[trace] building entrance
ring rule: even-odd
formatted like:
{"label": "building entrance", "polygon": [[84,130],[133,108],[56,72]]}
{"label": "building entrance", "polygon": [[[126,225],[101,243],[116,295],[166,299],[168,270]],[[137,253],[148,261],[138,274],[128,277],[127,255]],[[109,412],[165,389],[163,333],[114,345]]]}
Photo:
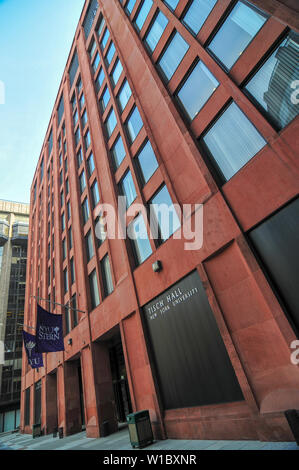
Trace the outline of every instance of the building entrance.
{"label": "building entrance", "polygon": [[119,423],[126,422],[126,416],[132,412],[132,408],[129,389],[128,385],[126,369],[125,362],[121,340],[120,336],[113,339],[114,344],[109,346],[109,354],[113,387],[113,391],[115,399],[116,411],[117,419]]}

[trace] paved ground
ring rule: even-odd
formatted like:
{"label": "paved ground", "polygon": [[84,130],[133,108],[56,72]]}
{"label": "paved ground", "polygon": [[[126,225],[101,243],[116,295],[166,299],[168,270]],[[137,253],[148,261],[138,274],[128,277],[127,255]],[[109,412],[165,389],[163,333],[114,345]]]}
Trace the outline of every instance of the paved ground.
{"label": "paved ground", "polygon": [[[100,450],[132,450],[127,429],[122,430],[105,438],[87,438],[85,432],[80,433],[60,439],[55,438],[51,435],[38,438],[32,439],[31,435],[26,435],[17,433],[13,434],[0,434],[0,450]],[[219,441],[207,440],[175,440],[170,439],[162,441],[158,441],[146,448],[146,450],[299,450],[299,446],[294,442],[271,442],[249,441],[227,441],[223,440]]]}

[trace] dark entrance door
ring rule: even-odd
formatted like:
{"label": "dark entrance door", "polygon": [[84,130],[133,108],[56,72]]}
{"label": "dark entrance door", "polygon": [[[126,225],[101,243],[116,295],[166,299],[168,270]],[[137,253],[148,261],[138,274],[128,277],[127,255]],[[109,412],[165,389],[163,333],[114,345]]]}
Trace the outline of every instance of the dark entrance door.
{"label": "dark entrance door", "polygon": [[34,424],[41,424],[41,381],[39,381],[35,383],[34,394]]}
{"label": "dark entrance door", "polygon": [[114,344],[109,347],[110,362],[112,378],[116,407],[117,418],[120,423],[126,422],[126,415],[132,412],[132,408],[128,384],[127,377],[125,362],[121,340],[120,336],[119,338],[113,342]]}
{"label": "dark entrance door", "polygon": [[81,417],[82,427],[83,428],[85,429],[85,415],[84,408],[85,410],[84,403],[83,385],[82,382],[82,372],[80,363],[79,362],[78,368],[78,372],[79,388],[80,406]]}

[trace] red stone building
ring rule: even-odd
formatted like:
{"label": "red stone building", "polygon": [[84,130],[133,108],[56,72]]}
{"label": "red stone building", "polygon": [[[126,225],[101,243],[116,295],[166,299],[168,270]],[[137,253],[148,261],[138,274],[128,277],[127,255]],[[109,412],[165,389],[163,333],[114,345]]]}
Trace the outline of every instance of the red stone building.
{"label": "red stone building", "polygon": [[[65,434],[79,432],[85,425],[88,437],[103,435],[106,420],[112,433],[129,412],[148,408],[156,438],[293,440],[284,412],[299,407],[299,370],[290,353],[299,331],[298,246],[299,221],[298,104],[299,8],[296,0],[217,0],[94,0],[86,1],[62,79],[32,185],[25,311],[25,329],[36,326],[36,297],[57,303],[40,302],[43,307],[65,315],[65,351],[44,355],[44,368],[32,371],[23,355],[21,432],[31,433],[33,424],[40,422],[45,433],[62,426]],[[160,240],[150,239],[148,222],[131,214],[126,223],[135,231],[137,223],[149,237],[143,240],[113,239],[98,240],[95,233],[99,202],[116,206],[118,194],[126,194],[128,207],[134,201],[149,207],[156,202],[203,205],[203,245],[195,250],[184,250],[185,240],[165,235],[164,219],[159,218]],[[58,304],[69,305],[63,312]],[[152,269],[157,260],[160,270]]]}

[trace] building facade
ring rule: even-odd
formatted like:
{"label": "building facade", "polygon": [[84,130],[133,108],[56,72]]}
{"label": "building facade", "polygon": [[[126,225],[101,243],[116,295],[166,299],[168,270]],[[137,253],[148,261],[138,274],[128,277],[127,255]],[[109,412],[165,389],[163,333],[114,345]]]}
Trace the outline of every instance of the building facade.
{"label": "building facade", "polygon": [[[298,250],[299,173],[298,152],[298,95],[299,13],[296,1],[170,0],[92,0],[85,3],[61,83],[32,184],[25,309],[25,328],[36,326],[36,295],[43,307],[64,315],[65,351],[44,355],[44,368],[32,371],[23,354],[21,432],[31,432],[33,424],[40,423],[45,434],[60,426],[66,435],[86,428],[87,437],[102,436],[108,420],[110,433],[115,431],[129,412],[148,408],[156,438],[239,439],[294,440],[283,412],[299,407],[299,366],[291,357],[299,329]],[[126,196],[126,229],[134,236],[113,238],[99,211],[101,204],[118,209],[118,196]],[[186,250],[186,239],[177,237],[181,227],[199,222],[203,243]],[[170,208],[177,205],[168,230],[166,218],[155,208],[162,203]],[[147,211],[151,211],[154,226],[148,222]],[[181,217],[178,208],[190,210]],[[155,228],[158,238],[150,236]],[[109,234],[99,237],[101,231]]]}
{"label": "building facade", "polygon": [[0,357],[0,432],[13,430],[19,426],[20,422],[21,372],[22,366],[22,327],[24,319],[24,311],[27,253],[27,247],[29,223],[29,204],[18,203],[0,200],[0,342],[1,346]]}

